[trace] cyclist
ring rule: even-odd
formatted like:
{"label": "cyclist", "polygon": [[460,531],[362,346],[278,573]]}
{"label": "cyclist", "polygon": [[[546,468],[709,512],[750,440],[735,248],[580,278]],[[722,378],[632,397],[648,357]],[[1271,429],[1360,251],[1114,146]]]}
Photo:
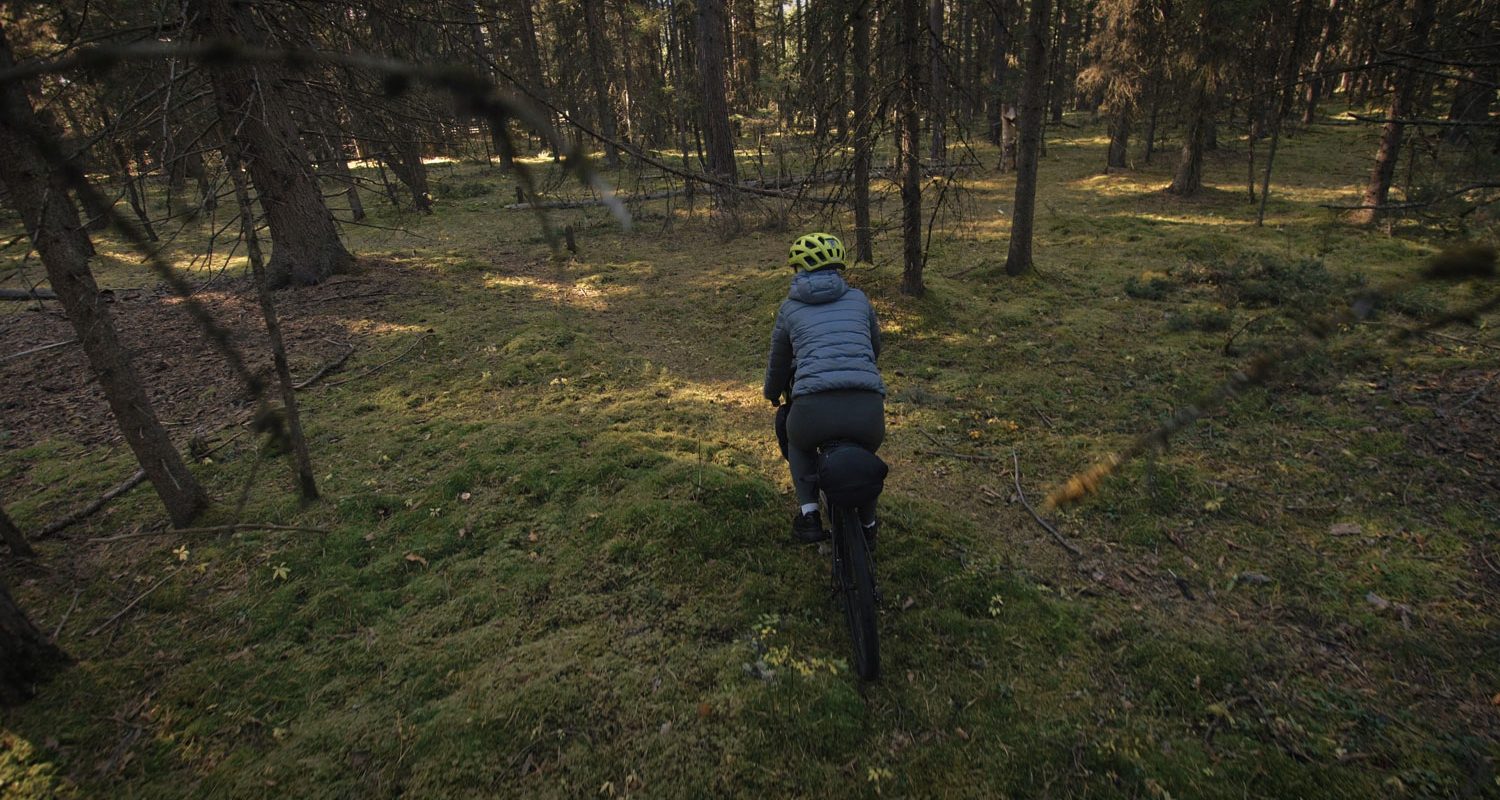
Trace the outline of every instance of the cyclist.
{"label": "cyclist", "polygon": [[[792,243],[788,263],[795,273],[789,291],[776,316],[763,389],[764,396],[778,407],[777,433],[789,465],[800,509],[793,521],[793,536],[801,542],[812,543],[829,538],[818,512],[816,484],[817,446],[832,440],[849,440],[873,452],[882,444],[885,430],[884,411],[885,386],[877,366],[881,342],[877,317],[865,294],[847,284],[841,272],[846,267],[844,246],[837,237],[822,232],[806,234]],[[872,548],[878,529],[874,504],[860,510],[866,536]],[[789,396],[788,406],[780,406],[783,395]]]}

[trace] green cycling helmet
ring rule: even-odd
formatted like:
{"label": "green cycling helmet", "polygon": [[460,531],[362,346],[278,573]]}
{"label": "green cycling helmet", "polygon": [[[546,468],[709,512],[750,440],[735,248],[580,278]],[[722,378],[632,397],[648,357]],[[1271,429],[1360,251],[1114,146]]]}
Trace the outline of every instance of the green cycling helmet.
{"label": "green cycling helmet", "polygon": [[816,232],[801,236],[791,244],[788,265],[798,272],[808,272],[831,266],[841,268],[845,266],[845,248],[840,239],[828,233]]}

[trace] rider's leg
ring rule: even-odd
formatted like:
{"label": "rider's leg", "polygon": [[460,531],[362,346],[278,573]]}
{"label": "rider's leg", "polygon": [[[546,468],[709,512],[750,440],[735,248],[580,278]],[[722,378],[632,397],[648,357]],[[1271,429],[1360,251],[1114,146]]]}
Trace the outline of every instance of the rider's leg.
{"label": "rider's leg", "polygon": [[815,481],[816,473],[816,450],[806,450],[798,447],[792,442],[788,448],[787,457],[794,487],[799,505],[817,504],[817,497]]}

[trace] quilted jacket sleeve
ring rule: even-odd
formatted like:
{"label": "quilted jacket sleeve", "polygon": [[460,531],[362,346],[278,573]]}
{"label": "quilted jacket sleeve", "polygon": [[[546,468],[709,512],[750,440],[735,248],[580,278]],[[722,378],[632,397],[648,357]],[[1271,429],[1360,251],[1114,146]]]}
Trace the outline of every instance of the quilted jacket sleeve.
{"label": "quilted jacket sleeve", "polygon": [[790,335],[783,307],[778,313],[773,327],[767,368],[763,386],[763,396],[773,402],[778,402],[783,393],[787,390],[793,369],[793,356]]}

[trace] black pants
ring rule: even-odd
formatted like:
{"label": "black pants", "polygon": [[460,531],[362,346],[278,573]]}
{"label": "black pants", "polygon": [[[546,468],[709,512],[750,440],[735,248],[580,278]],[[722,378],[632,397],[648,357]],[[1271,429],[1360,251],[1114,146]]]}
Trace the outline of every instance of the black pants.
{"label": "black pants", "polygon": [[[884,396],[878,392],[861,390],[838,390],[804,395],[796,398],[785,415],[778,414],[778,438],[783,440],[784,454],[788,460],[798,502],[802,504],[817,502],[816,483],[817,447],[827,441],[842,439],[854,442],[873,452],[882,444],[885,432],[884,411]],[[873,505],[868,509],[861,509],[862,522],[870,523],[876,518]],[[785,436],[780,428],[785,419]]]}

